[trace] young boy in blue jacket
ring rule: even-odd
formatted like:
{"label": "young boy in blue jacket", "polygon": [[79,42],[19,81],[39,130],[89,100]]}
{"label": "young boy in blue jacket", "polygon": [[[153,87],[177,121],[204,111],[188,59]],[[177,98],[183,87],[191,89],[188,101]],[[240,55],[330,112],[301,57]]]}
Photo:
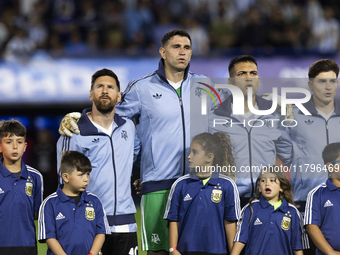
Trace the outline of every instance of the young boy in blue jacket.
{"label": "young boy in blue jacket", "polygon": [[39,213],[39,242],[47,242],[48,248],[47,255],[57,254],[60,255],[64,254],[81,255],[85,254],[92,255],[98,254],[105,240],[105,234],[109,234],[110,232],[104,209],[98,197],[85,190],[89,183],[89,175],[92,169],[90,160],[82,153],[75,151],[65,151],[62,157],[60,165],[60,169],[64,184],[58,187],[57,191],[46,198],[41,207]]}
{"label": "young boy in blue jacket", "polygon": [[23,254],[28,255],[37,255],[37,250],[35,228],[34,220],[42,201],[43,193],[43,178],[39,171],[27,165],[22,161],[22,157],[26,149],[26,128],[19,122],[14,120],[0,121],[0,152],[4,156],[0,160],[0,224],[1,228],[0,235],[0,254],[13,255]]}
{"label": "young boy in blue jacket", "polygon": [[340,230],[340,216],[339,212],[340,208],[340,143],[331,143],[325,147],[322,153],[323,160],[326,165],[331,177],[321,184],[309,192],[306,203],[304,224],[305,224],[307,231],[317,248],[316,253],[317,255],[328,254],[336,254],[340,255],[340,244],[339,240]]}

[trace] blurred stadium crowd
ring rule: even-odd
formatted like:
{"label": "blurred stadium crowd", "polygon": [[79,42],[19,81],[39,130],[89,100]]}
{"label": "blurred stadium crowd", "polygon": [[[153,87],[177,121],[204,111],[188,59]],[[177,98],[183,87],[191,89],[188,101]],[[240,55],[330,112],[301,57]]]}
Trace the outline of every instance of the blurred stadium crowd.
{"label": "blurred stadium crowd", "polygon": [[0,2],[0,46],[1,58],[10,61],[18,57],[30,56],[38,50],[45,50],[53,57],[63,56],[72,57],[84,56],[102,57],[115,55],[130,56],[157,56],[161,37],[171,29],[180,28],[187,30],[192,37],[193,45],[193,57],[218,57],[234,54],[251,54],[257,56],[316,54],[329,55],[337,54],[340,36],[340,0],[153,0],[8,0]]}

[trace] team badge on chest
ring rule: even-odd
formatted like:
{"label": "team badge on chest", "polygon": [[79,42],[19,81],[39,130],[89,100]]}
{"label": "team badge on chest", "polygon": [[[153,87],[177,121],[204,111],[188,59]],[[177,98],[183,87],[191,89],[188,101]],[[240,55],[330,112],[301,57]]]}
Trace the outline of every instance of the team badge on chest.
{"label": "team badge on chest", "polygon": [[291,215],[289,211],[288,211],[283,218],[281,224],[281,228],[284,230],[289,230],[291,222],[291,217],[290,219]]}
{"label": "team badge on chest", "polygon": [[214,188],[216,189],[214,189],[212,190],[211,197],[212,202],[217,203],[219,203],[221,201],[222,197],[222,191],[220,186],[219,185],[218,183],[216,188],[216,185]]}
{"label": "team badge on chest", "polygon": [[27,196],[32,196],[33,184],[31,179],[29,175],[29,178],[26,183],[25,190]]}
{"label": "team badge on chest", "polygon": [[[91,221],[95,219],[95,212],[92,204],[86,204],[89,206],[85,208],[85,216],[87,220]],[[92,207],[89,207],[90,206]]]}

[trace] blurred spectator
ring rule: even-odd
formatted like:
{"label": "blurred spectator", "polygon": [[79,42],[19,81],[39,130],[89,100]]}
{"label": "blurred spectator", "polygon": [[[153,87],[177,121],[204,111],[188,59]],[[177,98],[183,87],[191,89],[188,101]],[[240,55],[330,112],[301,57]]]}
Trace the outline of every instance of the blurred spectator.
{"label": "blurred spectator", "polygon": [[48,45],[49,53],[52,57],[62,57],[65,53],[64,45],[61,41],[58,34],[54,33],[52,33],[49,37],[48,41]]}
{"label": "blurred spectator", "polygon": [[71,39],[67,41],[65,45],[66,54],[73,56],[80,56],[84,55],[87,51],[88,49],[86,44],[82,39],[81,35],[78,29],[74,28],[71,33],[70,38]]}
{"label": "blurred spectator", "polygon": [[92,30],[88,31],[86,39],[86,46],[89,54],[93,55],[92,56],[97,53],[100,49],[99,44],[100,41],[99,36],[99,32],[95,30]]}
{"label": "blurred spectator", "polygon": [[46,27],[42,16],[37,15],[33,16],[33,15],[29,17],[26,29],[27,29],[28,35],[30,39],[34,42],[37,48],[46,48],[48,33],[47,27]]}
{"label": "blurred spectator", "polygon": [[21,0],[17,1],[19,2],[19,8],[20,8],[19,10],[21,15],[26,16],[31,12],[34,7],[34,3],[35,4],[40,0]]}
{"label": "blurred spectator", "polygon": [[63,43],[70,39],[71,32],[75,28],[76,24],[76,8],[74,0],[53,0],[52,2],[51,0],[52,7],[51,5],[52,11],[52,32],[57,33]]}
{"label": "blurred spectator", "polygon": [[277,9],[271,13],[269,27],[268,38],[268,42],[271,46],[276,47],[286,47],[288,46],[286,42],[285,34],[285,30],[287,26],[287,24],[282,11],[283,10]]}
{"label": "blurred spectator", "polygon": [[323,12],[323,17],[315,21],[312,26],[312,31],[313,39],[315,43],[315,47],[317,51],[323,54],[331,54],[335,53],[338,49],[339,45],[339,41],[340,31],[339,21],[335,19],[333,9],[330,7],[324,7]]}
{"label": "blurred spectator", "polygon": [[252,9],[247,12],[246,19],[246,25],[239,28],[239,46],[248,48],[250,49],[254,47],[263,47],[266,45],[267,39],[267,28],[264,17],[261,14],[257,9]]}
{"label": "blurred spectator", "polygon": [[308,22],[310,26],[313,25],[314,22],[319,20],[322,18],[323,14],[322,7],[319,1],[317,0],[307,0],[306,7],[306,11]]}
{"label": "blurred spectator", "polygon": [[154,16],[148,0],[138,0],[137,7],[129,7],[125,9],[125,18],[126,22],[125,31],[125,38],[130,48],[142,47],[147,47],[152,41],[152,34],[154,22]]}
{"label": "blurred spectator", "polygon": [[175,23],[172,22],[170,14],[165,10],[161,10],[158,14],[158,22],[155,23],[153,31],[153,43],[158,47],[162,46],[160,44],[160,43],[163,36],[168,32],[176,28],[177,27]]}
{"label": "blurred spectator", "polygon": [[103,9],[101,11],[103,18],[104,25],[106,28],[123,28],[124,26],[124,13],[123,15],[124,8],[123,4],[119,1],[109,0],[103,5]]}
{"label": "blurred spectator", "polygon": [[189,16],[184,16],[183,19],[184,30],[186,30],[189,34],[191,38],[192,42],[192,52],[194,57],[199,56],[197,57],[207,56],[209,53],[209,47],[210,41],[207,30],[203,27],[199,25],[198,21],[194,18]]}
{"label": "blurred spectator", "polygon": [[5,50],[4,55],[6,61],[19,63],[24,64],[28,62],[30,58],[34,53],[36,48],[36,46],[32,39],[28,37],[26,31],[20,28],[19,28],[14,32],[14,36],[11,38],[6,46]]}
{"label": "blurred spectator", "polygon": [[0,52],[1,52],[5,45],[5,44],[8,40],[10,36],[10,32],[8,27],[7,26],[5,22],[4,23],[2,18],[0,18]]}
{"label": "blurred spectator", "polygon": [[215,16],[213,20],[209,30],[211,45],[214,48],[220,50],[227,49],[230,47],[234,47],[237,41],[237,31],[236,27],[237,11],[235,6],[232,1],[218,1],[217,10],[215,10]]}
{"label": "blurred spectator", "polygon": [[99,16],[98,12],[95,7],[94,1],[92,0],[83,0],[81,3],[81,12],[80,17],[78,22],[81,35],[83,39],[87,38],[87,35],[89,31],[98,31],[101,29],[102,23]]}
{"label": "blurred spectator", "polygon": [[123,49],[124,43],[124,36],[121,30],[112,28],[108,30],[107,30],[105,34],[105,42],[104,47],[103,47],[106,52],[116,52]]}

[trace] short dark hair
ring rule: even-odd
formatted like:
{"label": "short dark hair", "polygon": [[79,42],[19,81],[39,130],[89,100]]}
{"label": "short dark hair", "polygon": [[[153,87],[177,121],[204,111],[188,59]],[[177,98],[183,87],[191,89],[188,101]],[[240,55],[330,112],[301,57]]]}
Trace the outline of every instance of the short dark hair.
{"label": "short dark hair", "polygon": [[60,172],[61,174],[66,173],[70,174],[74,171],[76,170],[84,173],[93,171],[92,170],[92,166],[90,161],[84,154],[77,151],[64,151],[61,158],[60,167]]}
{"label": "short dark hair", "polygon": [[323,151],[322,153],[322,157],[324,161],[325,165],[326,164],[337,159],[340,155],[340,143],[338,142],[336,143],[332,143],[326,146]]}
{"label": "short dark hair", "polygon": [[235,57],[230,61],[228,69],[229,73],[229,75],[232,69],[236,64],[241,63],[248,62],[253,63],[257,66],[258,66],[257,63],[256,59],[253,56],[249,55],[240,55]]}
{"label": "short dark hair", "polygon": [[4,121],[0,121],[0,143],[3,137],[7,137],[9,135],[10,137],[14,135],[18,136],[19,137],[24,137],[26,140],[26,131],[27,133],[25,126],[18,121],[14,120],[6,120],[8,121],[2,120]]}
{"label": "short dark hair", "polygon": [[323,72],[327,72],[332,71],[336,74],[336,77],[338,77],[339,71],[339,67],[337,63],[333,60],[329,59],[320,59],[312,64],[309,68],[308,77],[311,78],[309,79],[314,78],[319,74]]}
{"label": "short dark hair", "polygon": [[101,77],[102,76],[109,76],[115,79],[119,92],[120,90],[120,83],[116,74],[111,70],[105,68],[100,70],[99,70],[92,75],[91,85],[91,89],[92,91],[95,82],[97,78]]}
{"label": "short dark hair", "polygon": [[164,35],[161,41],[161,46],[164,47],[171,38],[177,35],[182,37],[186,37],[190,40],[190,44],[192,43],[190,35],[184,30],[179,29],[175,29],[170,31]]}

